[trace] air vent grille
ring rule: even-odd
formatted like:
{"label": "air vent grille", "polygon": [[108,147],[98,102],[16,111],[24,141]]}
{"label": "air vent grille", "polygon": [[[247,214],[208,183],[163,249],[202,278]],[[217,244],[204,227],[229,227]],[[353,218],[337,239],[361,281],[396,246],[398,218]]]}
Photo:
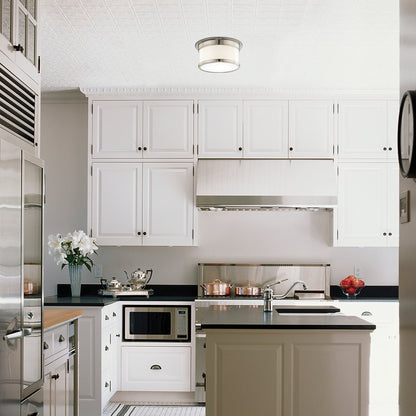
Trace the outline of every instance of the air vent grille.
{"label": "air vent grille", "polygon": [[2,66],[0,64],[0,124],[20,137],[33,143],[35,142],[35,113],[36,95]]}

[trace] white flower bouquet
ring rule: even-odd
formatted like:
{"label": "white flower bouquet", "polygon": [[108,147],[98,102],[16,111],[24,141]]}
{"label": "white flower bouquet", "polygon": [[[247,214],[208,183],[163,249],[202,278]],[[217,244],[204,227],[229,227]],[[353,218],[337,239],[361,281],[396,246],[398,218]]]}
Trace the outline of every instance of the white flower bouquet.
{"label": "white flower bouquet", "polygon": [[95,243],[95,239],[88,236],[82,231],[75,231],[72,233],[68,233],[64,238],[61,234],[49,235],[48,240],[49,254],[53,255],[57,265],[61,265],[61,270],[67,265],[78,265],[80,266],[85,265],[90,272],[94,263],[88,255],[95,254],[98,248]]}

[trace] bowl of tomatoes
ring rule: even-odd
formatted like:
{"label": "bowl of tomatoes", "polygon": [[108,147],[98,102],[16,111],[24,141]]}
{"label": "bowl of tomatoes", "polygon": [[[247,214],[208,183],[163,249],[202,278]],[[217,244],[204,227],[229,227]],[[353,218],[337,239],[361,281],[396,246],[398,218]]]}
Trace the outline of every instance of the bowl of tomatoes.
{"label": "bowl of tomatoes", "polygon": [[361,291],[365,285],[364,281],[352,275],[351,275],[341,281],[339,285],[343,293],[350,299],[354,299]]}

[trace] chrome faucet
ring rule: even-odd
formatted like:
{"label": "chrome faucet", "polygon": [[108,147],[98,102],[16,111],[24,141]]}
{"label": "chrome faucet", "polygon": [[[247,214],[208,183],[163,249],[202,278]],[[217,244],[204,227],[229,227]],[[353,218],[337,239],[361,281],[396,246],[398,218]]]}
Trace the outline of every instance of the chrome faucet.
{"label": "chrome faucet", "polygon": [[298,284],[299,284],[303,285],[303,289],[307,291],[307,286],[305,282],[303,281],[298,281],[294,282],[288,290],[282,295],[274,295],[273,293],[273,289],[270,287],[281,283],[289,279],[285,279],[277,282],[271,285],[267,285],[263,292],[264,306],[264,312],[272,312],[272,300],[275,299],[281,299],[285,298],[294,287]]}

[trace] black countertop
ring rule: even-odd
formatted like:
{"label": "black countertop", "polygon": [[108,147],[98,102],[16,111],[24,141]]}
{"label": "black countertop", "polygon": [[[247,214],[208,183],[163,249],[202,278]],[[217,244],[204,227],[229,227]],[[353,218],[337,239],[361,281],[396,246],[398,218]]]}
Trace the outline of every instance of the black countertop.
{"label": "black countertop", "polygon": [[278,313],[273,307],[273,312],[265,313],[262,306],[231,305],[231,306],[218,305],[207,308],[204,314],[199,316],[198,321],[201,325],[202,329],[303,329],[350,330],[373,330],[377,327],[375,325],[357,317],[338,314],[316,314],[312,315],[304,314],[299,315]]}
{"label": "black countertop", "polygon": [[45,297],[44,302],[44,306],[59,306],[102,307],[120,301],[133,301],[137,302],[150,301],[179,302],[194,301],[197,297],[197,285],[149,285],[148,287],[154,290],[154,294],[149,297],[143,296],[124,296],[115,298],[99,296],[98,291],[101,285],[96,285],[90,284],[86,285],[82,285],[81,292],[81,297],[71,297],[70,284],[58,284],[57,288],[58,296],[53,296]]}

